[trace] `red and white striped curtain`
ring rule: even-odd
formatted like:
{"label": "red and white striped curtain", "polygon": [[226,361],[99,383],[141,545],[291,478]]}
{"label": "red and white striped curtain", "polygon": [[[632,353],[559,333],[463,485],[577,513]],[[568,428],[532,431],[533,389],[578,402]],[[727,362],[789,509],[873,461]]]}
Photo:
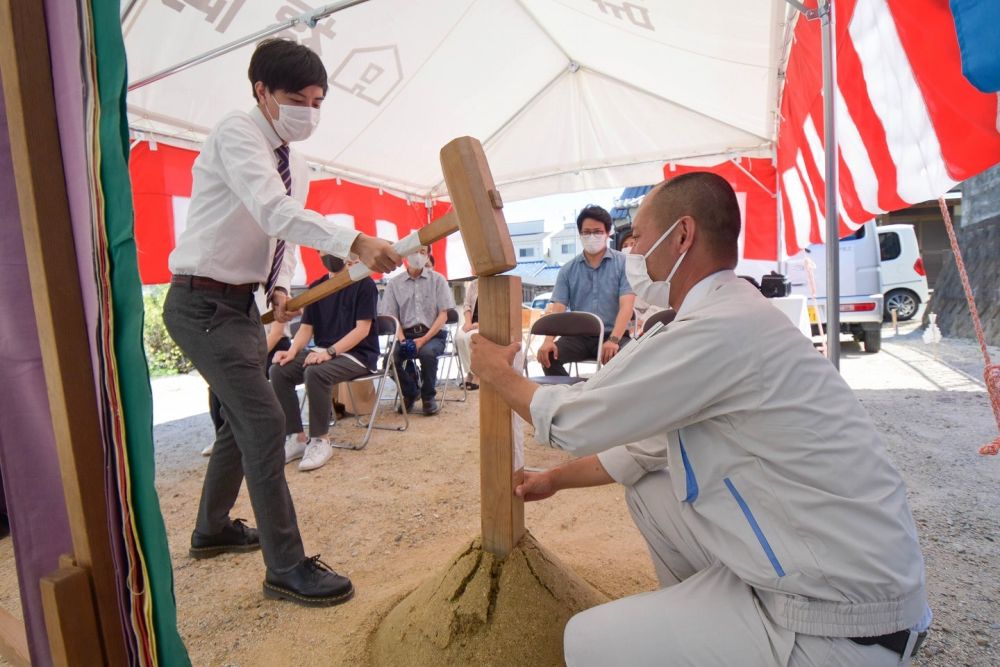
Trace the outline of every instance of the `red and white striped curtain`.
{"label": "red and white striped curtain", "polygon": [[[835,127],[840,154],[838,175],[841,236],[848,233],[876,215],[939,197],[959,182],[1000,162],[997,95],[978,92],[963,76],[954,22],[947,0],[833,0],[836,41]],[[824,142],[820,22],[799,17],[794,30],[794,41],[787,64],[777,147],[778,179],[785,225],[785,247],[789,256],[808,244],[825,241]]]}

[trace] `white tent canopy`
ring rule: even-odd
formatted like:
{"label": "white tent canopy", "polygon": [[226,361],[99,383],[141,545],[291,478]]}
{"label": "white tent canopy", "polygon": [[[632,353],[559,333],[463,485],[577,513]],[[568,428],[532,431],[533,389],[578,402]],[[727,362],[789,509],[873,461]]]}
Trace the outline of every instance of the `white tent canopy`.
{"label": "white tent canopy", "polygon": [[[661,181],[663,163],[750,154],[773,154],[781,66],[787,50],[786,5],[783,0],[719,0],[711,3],[674,0],[371,0],[323,18],[313,30],[300,23],[281,34],[299,39],[320,54],[331,78],[319,131],[298,148],[324,172],[422,198],[446,196],[437,155],[440,147],[456,136],[469,135],[482,139],[495,178],[506,199]],[[321,6],[314,0],[138,0],[126,15],[123,27],[132,82]],[[226,112],[253,104],[246,72],[252,43],[131,91],[128,108],[132,129],[181,141],[198,142]]]}

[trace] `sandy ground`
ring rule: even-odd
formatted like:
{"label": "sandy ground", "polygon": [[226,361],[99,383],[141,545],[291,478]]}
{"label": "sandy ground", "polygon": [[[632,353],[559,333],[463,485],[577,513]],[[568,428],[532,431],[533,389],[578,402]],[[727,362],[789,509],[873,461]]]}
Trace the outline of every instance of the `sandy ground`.
{"label": "sandy ground", "polygon": [[[329,465],[314,473],[301,473],[291,464],[286,470],[307,550],[354,580],[357,598],[340,607],[318,611],[262,599],[259,588],[264,569],[259,554],[231,555],[195,562],[186,553],[206,461],[198,452],[213,439],[201,382],[196,375],[155,380],[157,481],[174,563],[180,629],[195,665],[358,665],[370,631],[391,606],[442,566],[478,532],[478,392],[465,403],[449,402],[435,418],[414,417],[407,432],[378,431],[364,452],[338,450]],[[1000,459],[980,458],[975,450],[997,432],[980,377],[982,362],[977,347],[967,341],[944,340],[936,358],[912,325],[885,341],[881,354],[864,355],[855,344],[845,342],[842,368],[889,445],[891,454],[904,473],[926,560],[929,593],[935,616],[933,631],[915,665],[1000,665],[1000,587],[996,568],[1000,535]],[[614,485],[596,489],[563,492],[547,502],[528,504],[525,521],[539,541],[585,579],[612,598],[652,589],[656,583],[645,547],[625,508],[622,489]],[[0,606],[20,615],[9,540],[0,540]],[[565,460],[564,455],[529,442],[525,455],[529,466],[546,467]],[[339,439],[358,442],[362,431],[344,421],[335,428]],[[244,492],[232,516],[253,518]]]}

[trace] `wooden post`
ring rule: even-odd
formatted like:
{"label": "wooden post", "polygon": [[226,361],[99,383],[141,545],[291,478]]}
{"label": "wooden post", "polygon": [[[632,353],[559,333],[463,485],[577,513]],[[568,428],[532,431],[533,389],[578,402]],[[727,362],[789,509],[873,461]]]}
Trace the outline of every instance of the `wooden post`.
{"label": "wooden post", "polygon": [[94,617],[101,636],[93,638],[103,650],[103,661],[114,666],[127,663],[109,528],[105,486],[105,462],[90,353],[89,332],[85,322],[56,116],[43,3],[14,0],[0,0],[0,63],[20,215],[51,414],[76,562],[93,585],[93,594],[77,600],[78,606],[67,613]]}
{"label": "wooden post", "polygon": [[[495,275],[516,267],[513,247],[502,211],[502,202],[494,183],[480,142],[470,137],[461,137],[451,142],[441,150],[441,164],[470,262],[479,280],[479,334],[504,346],[520,339],[521,280],[516,277]],[[514,489],[523,477],[523,468],[515,469],[514,441],[516,436],[510,407],[487,385],[483,385],[480,398],[481,513],[483,547],[500,558],[506,557],[524,535],[523,501],[514,495]]]}
{"label": "wooden post", "polygon": [[[523,478],[523,462],[520,468],[515,467],[515,423],[510,409],[491,385],[483,383],[480,394],[481,515],[483,548],[501,557],[510,553],[524,533],[524,515],[523,500],[514,495],[514,490]],[[521,279],[515,276],[486,276],[479,279],[479,334],[497,343],[505,345],[521,340]]]}

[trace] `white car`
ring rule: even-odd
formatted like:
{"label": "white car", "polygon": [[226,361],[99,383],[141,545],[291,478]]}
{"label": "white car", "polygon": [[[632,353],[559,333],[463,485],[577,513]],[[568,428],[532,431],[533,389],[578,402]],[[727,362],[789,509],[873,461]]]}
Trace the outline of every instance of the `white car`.
{"label": "white car", "polygon": [[921,304],[926,304],[929,297],[928,281],[913,226],[908,224],[892,224],[878,227],[881,267],[882,291],[884,295],[884,309],[886,319],[891,318],[891,310],[896,309],[899,322],[909,320],[916,315]]}

